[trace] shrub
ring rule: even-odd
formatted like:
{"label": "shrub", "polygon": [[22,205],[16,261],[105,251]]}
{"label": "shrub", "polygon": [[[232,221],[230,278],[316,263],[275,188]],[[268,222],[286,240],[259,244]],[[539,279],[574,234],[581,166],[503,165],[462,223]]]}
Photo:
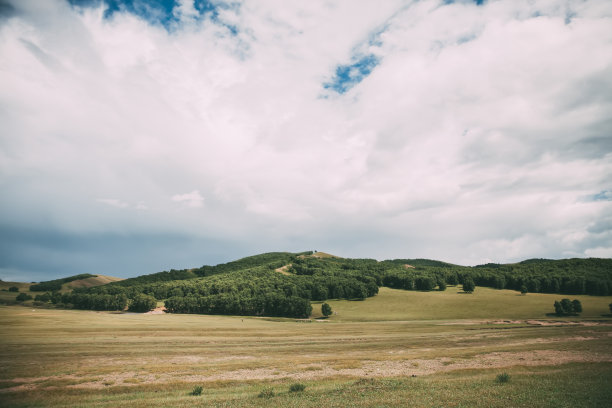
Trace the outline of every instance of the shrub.
{"label": "shrub", "polygon": [[327,303],[323,303],[321,309],[322,314],[326,317],[327,317],[332,314],[332,310],[331,306]]}
{"label": "shrub", "polygon": [[155,308],[157,304],[156,300],[152,296],[141,294],[137,294],[132,300],[129,307],[128,311],[142,313],[147,312]]}
{"label": "shrub", "polygon": [[259,393],[258,398],[270,398],[274,397],[275,394],[273,389],[270,387],[266,387]]}
{"label": "shrub", "polygon": [[9,288],[8,291],[11,292],[19,292],[19,288],[15,286],[13,286]]}
{"label": "shrub", "polygon": [[577,299],[570,301],[570,299],[565,298],[560,301],[555,301],[554,303],[555,313],[559,316],[563,316],[576,315],[582,312],[582,307],[581,302]]}
{"label": "shrub", "polygon": [[290,385],[289,390],[291,392],[300,392],[304,391],[306,387],[304,384],[300,383],[295,383]]}
{"label": "shrub", "polygon": [[505,373],[498,374],[496,378],[496,382],[501,383],[506,383],[510,381],[510,376],[508,373],[504,372]]}
{"label": "shrub", "polygon": [[524,285],[522,285],[521,288],[521,294],[525,295],[526,294],[528,293],[528,290],[526,286]]}
{"label": "shrub", "polygon": [[475,289],[475,284],[472,278],[470,277],[466,277],[465,279],[464,277],[463,287],[463,291],[467,293],[472,293]]}
{"label": "shrub", "polygon": [[202,394],[203,388],[202,386],[195,386],[190,393],[190,395],[194,396],[198,396]]}
{"label": "shrub", "polygon": [[31,298],[33,297],[25,293],[19,293],[21,294],[17,295],[16,300],[21,302],[25,301],[33,299]]}

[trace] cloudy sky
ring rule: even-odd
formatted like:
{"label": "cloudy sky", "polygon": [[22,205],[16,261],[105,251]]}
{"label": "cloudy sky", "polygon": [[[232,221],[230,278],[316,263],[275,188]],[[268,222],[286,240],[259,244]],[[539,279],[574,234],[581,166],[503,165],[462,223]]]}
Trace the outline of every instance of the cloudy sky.
{"label": "cloudy sky", "polygon": [[608,0],[425,0],[419,1],[147,0],[0,0],[0,278],[7,280],[41,280],[88,272],[126,277],[169,269],[215,264],[262,252],[318,250],[349,257],[390,258],[426,257],[467,265],[489,262],[511,262],[529,258],[612,257],[612,3]]}

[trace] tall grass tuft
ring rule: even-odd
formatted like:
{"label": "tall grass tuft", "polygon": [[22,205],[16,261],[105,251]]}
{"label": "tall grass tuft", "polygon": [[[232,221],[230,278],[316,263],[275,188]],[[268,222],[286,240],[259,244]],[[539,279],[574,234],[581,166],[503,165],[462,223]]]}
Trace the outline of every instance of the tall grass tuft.
{"label": "tall grass tuft", "polygon": [[191,392],[190,395],[194,396],[198,396],[202,394],[203,388],[202,386],[195,386]]}
{"label": "tall grass tuft", "polygon": [[291,392],[300,392],[304,391],[306,387],[304,384],[300,383],[295,383],[290,385],[289,390]]}
{"label": "tall grass tuft", "polygon": [[510,381],[510,376],[508,373],[504,372],[505,373],[498,374],[496,378],[496,382],[499,383],[506,383]]}
{"label": "tall grass tuft", "polygon": [[271,398],[275,396],[274,390],[270,387],[266,387],[259,393],[258,398]]}

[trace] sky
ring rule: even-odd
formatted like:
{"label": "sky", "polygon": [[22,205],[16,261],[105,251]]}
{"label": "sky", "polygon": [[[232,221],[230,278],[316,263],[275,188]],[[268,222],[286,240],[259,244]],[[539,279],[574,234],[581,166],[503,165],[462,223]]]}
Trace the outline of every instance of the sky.
{"label": "sky", "polygon": [[353,258],[431,258],[464,265],[514,262],[532,258],[612,257],[612,3],[608,0],[385,0],[289,1],[277,0],[0,0],[0,279],[34,282],[87,272],[122,277],[221,263],[264,252],[317,250]]}

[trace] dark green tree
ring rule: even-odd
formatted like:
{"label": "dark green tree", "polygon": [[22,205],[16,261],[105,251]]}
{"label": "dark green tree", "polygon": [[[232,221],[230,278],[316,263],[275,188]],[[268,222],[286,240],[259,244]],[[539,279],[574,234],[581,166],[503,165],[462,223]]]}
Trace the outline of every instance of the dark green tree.
{"label": "dark green tree", "polygon": [[463,287],[463,291],[467,293],[472,293],[475,289],[475,284],[472,278],[470,277],[466,277],[464,278]]}
{"label": "dark green tree", "polygon": [[321,309],[322,314],[326,317],[330,316],[332,314],[332,310],[331,306],[327,303],[323,303]]}
{"label": "dark green tree", "polygon": [[560,302],[559,301],[555,301],[554,304],[555,314],[559,315],[560,316],[564,314],[564,310]]}
{"label": "dark green tree", "polygon": [[577,299],[576,299],[572,301],[572,304],[574,313],[581,313],[582,311],[582,307],[581,302]]}
{"label": "dark green tree", "polygon": [[438,285],[439,291],[445,291],[447,287],[447,285],[444,279],[440,279],[439,281],[438,279]]}
{"label": "dark green tree", "polygon": [[21,302],[25,301],[33,299],[31,298],[33,297],[25,293],[19,293],[21,294],[17,295],[16,300]]}
{"label": "dark green tree", "polygon": [[13,286],[9,288],[8,291],[11,292],[19,292],[19,288],[15,286]]}
{"label": "dark green tree", "polygon": [[156,300],[152,296],[141,294],[137,294],[132,300],[129,306],[128,310],[132,312],[142,313],[147,312],[155,308],[157,304]]}
{"label": "dark green tree", "polygon": [[528,290],[526,285],[522,285],[521,288],[521,294],[523,294],[524,295],[528,293]]}

